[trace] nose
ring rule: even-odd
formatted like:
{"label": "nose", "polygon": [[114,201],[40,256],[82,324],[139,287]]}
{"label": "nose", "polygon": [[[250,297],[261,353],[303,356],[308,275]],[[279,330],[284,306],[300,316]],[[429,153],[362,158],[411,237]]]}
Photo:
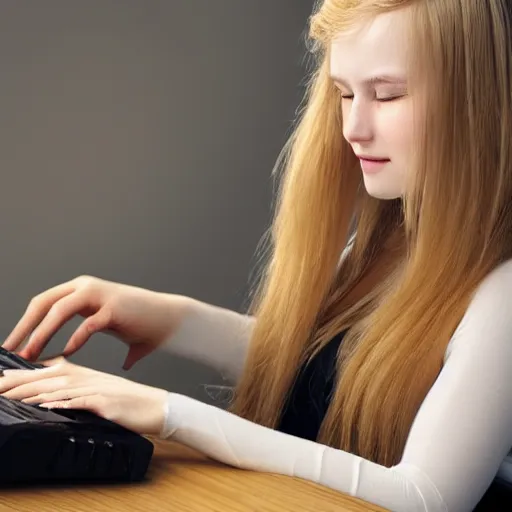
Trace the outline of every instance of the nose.
{"label": "nose", "polygon": [[374,136],[370,109],[370,106],[362,102],[354,100],[348,108],[344,109],[343,116],[343,134],[346,140],[350,143],[359,143],[371,141]]}

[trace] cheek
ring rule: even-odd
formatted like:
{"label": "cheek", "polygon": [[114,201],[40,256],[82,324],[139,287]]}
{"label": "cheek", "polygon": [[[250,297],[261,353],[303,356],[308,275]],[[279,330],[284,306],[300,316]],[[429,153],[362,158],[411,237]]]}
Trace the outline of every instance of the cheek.
{"label": "cheek", "polygon": [[387,105],[388,108],[382,109],[379,113],[379,130],[384,141],[390,151],[395,154],[395,158],[407,158],[407,154],[411,153],[414,137],[413,133],[414,131],[412,110],[406,102]]}
{"label": "cheek", "polygon": [[342,116],[343,124],[343,128],[345,131],[345,124],[347,123],[350,116],[351,107],[351,103],[348,101],[341,101],[341,105],[340,107]]}

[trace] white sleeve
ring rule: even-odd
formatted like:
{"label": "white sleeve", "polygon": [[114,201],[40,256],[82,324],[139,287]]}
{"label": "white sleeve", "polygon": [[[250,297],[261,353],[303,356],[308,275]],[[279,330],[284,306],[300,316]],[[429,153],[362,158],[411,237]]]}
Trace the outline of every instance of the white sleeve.
{"label": "white sleeve", "polygon": [[220,372],[223,376],[231,381],[237,382],[240,376],[244,366],[250,339],[255,320],[253,316],[244,314],[196,300],[192,299],[179,329],[159,347],[169,353],[204,364]]}
{"label": "white sleeve", "polygon": [[[227,379],[235,383],[239,381],[246,359],[250,340],[256,319],[252,316],[190,298],[189,305],[183,321],[177,332],[159,347],[171,354],[190,359],[210,367],[218,371]],[[352,233],[340,257],[340,263],[352,247],[355,237]]]}
{"label": "white sleeve", "polygon": [[167,418],[160,437],[173,439],[190,446],[219,461],[241,468],[304,478],[393,511],[414,512],[467,512],[472,510],[490,485],[512,444],[512,316],[509,305],[512,286],[512,262],[507,262],[491,273],[480,286],[450,343],[444,366],[420,408],[412,426],[401,461],[390,469],[349,453],[267,428],[248,421],[229,412],[182,395],[169,393],[166,410]]}

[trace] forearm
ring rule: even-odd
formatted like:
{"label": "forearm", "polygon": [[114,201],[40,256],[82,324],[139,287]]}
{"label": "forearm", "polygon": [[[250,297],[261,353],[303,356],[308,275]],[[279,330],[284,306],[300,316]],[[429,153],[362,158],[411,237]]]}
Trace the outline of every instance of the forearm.
{"label": "forearm", "polygon": [[177,331],[162,344],[161,348],[172,354],[204,364],[218,371],[226,378],[234,382],[238,381],[244,366],[250,338],[255,320],[254,317],[216,306],[191,298],[187,299],[186,306]]}
{"label": "forearm", "polygon": [[[175,301],[179,296],[180,308],[180,325],[177,331],[163,343],[162,348],[172,354],[199,362],[217,370],[226,378],[236,384],[241,376],[247,355],[249,343],[255,322],[255,317],[210,304],[182,295],[178,296],[168,294],[167,296],[174,303],[172,309],[175,310]],[[341,257],[343,259],[352,245],[355,236],[352,236]]]}
{"label": "forearm", "polygon": [[384,467],[350,453],[276,431],[248,421],[222,409],[176,393],[169,393],[165,411],[165,419],[159,435],[160,439],[169,439],[191,447],[220,462],[242,469],[302,478],[398,512],[447,512],[440,496],[418,468],[397,466],[393,468]]}

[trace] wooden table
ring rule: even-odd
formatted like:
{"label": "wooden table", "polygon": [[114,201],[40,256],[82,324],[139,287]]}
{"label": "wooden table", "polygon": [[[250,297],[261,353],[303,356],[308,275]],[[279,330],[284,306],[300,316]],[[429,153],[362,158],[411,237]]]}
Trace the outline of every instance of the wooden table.
{"label": "wooden table", "polygon": [[315,512],[366,512],[370,511],[383,512],[383,509],[304,480],[277,475],[240,470],[212,461],[199,453],[177,443],[150,438],[155,445],[155,451],[145,481],[140,483],[122,484],[51,486],[2,489],[0,496],[0,511],[4,512],[102,512],[106,511],[151,512],[169,511],[204,512]]}

